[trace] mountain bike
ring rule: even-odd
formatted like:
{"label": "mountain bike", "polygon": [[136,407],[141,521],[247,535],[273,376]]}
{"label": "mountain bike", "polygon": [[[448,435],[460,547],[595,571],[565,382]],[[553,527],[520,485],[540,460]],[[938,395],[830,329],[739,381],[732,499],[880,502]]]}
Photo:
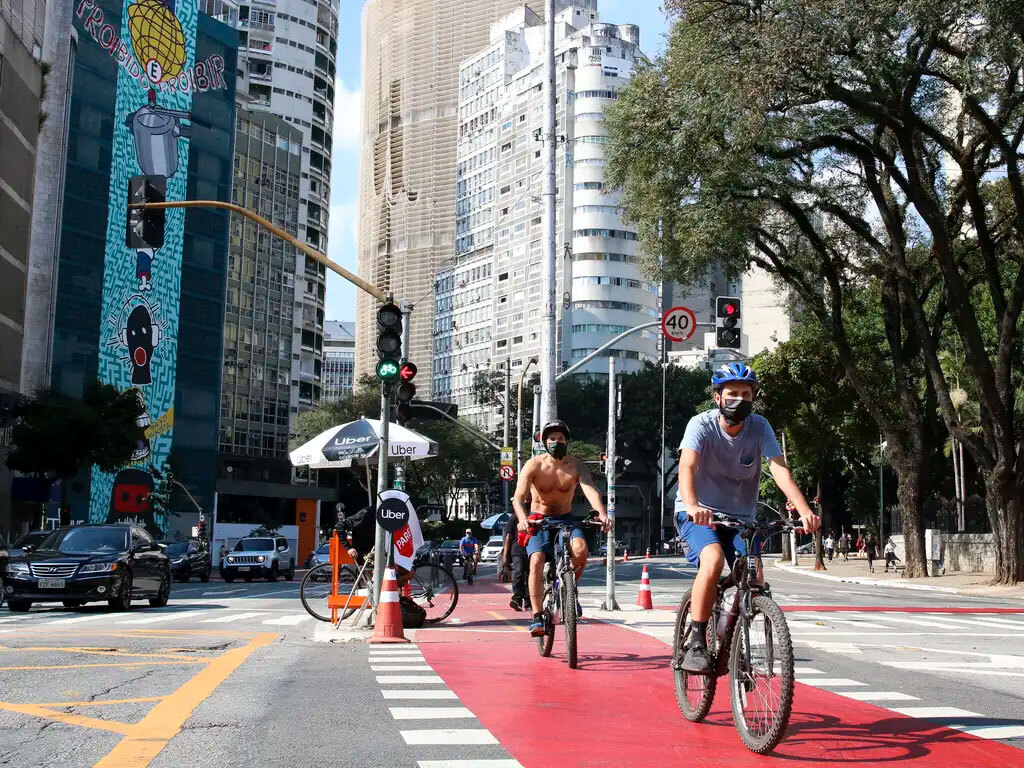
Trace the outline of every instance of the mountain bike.
{"label": "mountain bike", "polygon": [[[454,610],[458,600],[458,584],[452,571],[440,563],[423,559],[414,563],[408,583],[411,599],[426,611],[426,622],[437,623],[448,617]],[[300,587],[300,598],[304,607],[313,617],[329,623],[331,613],[328,601],[332,585],[332,567],[330,563],[323,563],[307,571]],[[344,597],[349,595],[364,598],[357,603],[371,609],[373,604],[373,552],[371,551],[359,569],[350,564],[339,566],[338,595]],[[338,612],[341,619],[349,618],[357,611],[357,607],[343,608]]]}
{"label": "mountain bike", "polygon": [[472,586],[474,577],[476,570],[476,563],[473,555],[463,555],[463,577],[466,581],[468,586]]}
{"label": "mountain bike", "polygon": [[[734,722],[745,745],[753,752],[763,754],[773,749],[783,737],[791,712],[794,687],[794,655],[792,642],[784,614],[772,598],[769,584],[757,584],[757,557],[751,554],[745,557],[736,557],[730,574],[719,581],[716,597],[707,629],[707,645],[714,669],[707,675],[693,674],[682,669],[682,661],[688,649],[691,635],[690,590],[682,597],[675,626],[673,662],[676,696],[683,716],[692,722],[700,722],[707,716],[714,698],[718,678],[728,674]],[[738,529],[747,546],[748,553],[753,553],[755,540],[763,542],[775,535],[797,528],[798,524],[783,519],[764,520],[761,512],[754,522],[741,521],[714,509],[714,524]],[[729,608],[725,607],[726,591],[735,588]]]}
{"label": "mountain bike", "polygon": [[536,532],[544,529],[557,531],[555,546],[556,562],[546,560],[544,570],[544,592],[542,613],[545,627],[545,634],[536,638],[538,651],[543,658],[549,656],[553,647],[556,617],[560,615],[565,631],[568,667],[574,670],[577,666],[577,615],[578,593],[575,570],[572,564],[569,537],[573,528],[583,525],[595,525],[600,527],[601,523],[590,520],[579,520],[552,521],[549,517],[529,522]]}

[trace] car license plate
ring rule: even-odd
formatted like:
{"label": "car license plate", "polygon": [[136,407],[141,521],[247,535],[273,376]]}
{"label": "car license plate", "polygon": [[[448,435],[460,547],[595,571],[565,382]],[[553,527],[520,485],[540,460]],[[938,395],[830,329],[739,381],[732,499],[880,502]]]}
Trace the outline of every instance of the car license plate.
{"label": "car license plate", "polygon": [[65,588],[65,579],[61,578],[44,578],[39,580],[38,584],[40,589],[61,589]]}
{"label": "car license plate", "polygon": [[242,566],[237,569],[241,572],[246,572],[250,570],[250,566]]}

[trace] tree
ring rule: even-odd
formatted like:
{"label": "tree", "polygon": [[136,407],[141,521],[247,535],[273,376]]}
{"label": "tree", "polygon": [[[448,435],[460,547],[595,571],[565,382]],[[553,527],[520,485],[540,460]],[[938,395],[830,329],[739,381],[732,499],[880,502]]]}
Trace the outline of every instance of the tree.
{"label": "tree", "polygon": [[[1018,28],[1001,6],[966,0],[940,4],[883,0],[837,5],[787,0],[772,3],[676,0],[669,9],[679,12],[666,57],[637,76],[609,116],[612,145],[608,182],[624,187],[626,216],[635,221],[648,253],[663,253],[671,276],[690,281],[717,262],[735,277],[753,264],[779,277],[828,334],[850,385],[888,443],[888,457],[897,473],[909,574],[925,573],[921,510],[928,491],[928,457],[936,450],[931,415],[940,406],[949,427],[948,388],[935,374],[933,357],[952,316],[958,327],[972,328],[967,296],[977,286],[1004,284],[985,272],[991,263],[984,240],[1006,244],[1008,224],[979,219],[979,238],[951,238],[940,246],[928,220],[938,223],[936,200],[946,200],[942,152],[955,152],[963,175],[952,183],[947,232],[967,232],[964,205],[984,212],[982,180],[994,157],[995,134],[983,140],[964,110],[977,98],[958,103],[944,83],[964,77],[991,89],[996,62],[1015,62]],[[882,320],[885,355],[893,388],[888,399],[878,400],[848,323],[850,302],[865,301]],[[990,90],[980,103],[997,105],[1005,128],[1007,95],[1016,100],[1016,84],[1004,94]],[[1013,348],[1018,310],[1003,326]],[[964,46],[949,39],[950,29],[971,40]]]}
{"label": "tree", "polygon": [[70,524],[70,511],[67,500],[67,487],[71,479],[84,469],[96,464],[103,472],[114,473],[129,463],[139,435],[137,423],[143,409],[135,389],[120,391],[110,385],[95,382],[86,386],[83,398],[74,398],[52,390],[43,390],[31,396],[23,396],[15,406],[13,415],[16,420],[12,430],[12,447],[5,463],[9,469],[53,482],[61,480],[61,525]]}
{"label": "tree", "polygon": [[445,501],[444,520],[449,519],[450,507],[457,499],[468,482],[496,482],[498,456],[496,451],[455,424],[445,421],[416,421],[415,430],[439,442],[439,456],[410,463],[407,480],[410,494],[428,499]]}

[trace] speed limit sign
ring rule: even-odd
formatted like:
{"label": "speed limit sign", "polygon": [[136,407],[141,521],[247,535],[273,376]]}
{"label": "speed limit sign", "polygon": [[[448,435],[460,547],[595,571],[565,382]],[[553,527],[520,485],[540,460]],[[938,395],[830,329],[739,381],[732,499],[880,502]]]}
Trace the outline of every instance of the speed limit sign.
{"label": "speed limit sign", "polygon": [[683,342],[690,338],[695,332],[697,324],[695,313],[686,306],[677,306],[665,311],[662,317],[662,332],[670,341]]}
{"label": "speed limit sign", "polygon": [[511,481],[515,476],[515,469],[511,466],[506,465],[500,467],[499,474],[501,479],[507,481]]}

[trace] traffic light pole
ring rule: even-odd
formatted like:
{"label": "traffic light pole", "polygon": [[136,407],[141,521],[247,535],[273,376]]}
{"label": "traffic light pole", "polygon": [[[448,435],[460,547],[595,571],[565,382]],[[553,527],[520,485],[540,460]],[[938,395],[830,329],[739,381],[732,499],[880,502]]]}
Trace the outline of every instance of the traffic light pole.
{"label": "traffic light pole", "polygon": [[616,540],[615,536],[616,504],[615,474],[616,460],[615,452],[616,446],[616,420],[618,408],[616,383],[615,356],[609,358],[609,388],[606,460],[607,496],[607,513],[611,525],[607,534],[606,581],[606,597],[601,610],[619,610],[615,595],[615,576]]}

